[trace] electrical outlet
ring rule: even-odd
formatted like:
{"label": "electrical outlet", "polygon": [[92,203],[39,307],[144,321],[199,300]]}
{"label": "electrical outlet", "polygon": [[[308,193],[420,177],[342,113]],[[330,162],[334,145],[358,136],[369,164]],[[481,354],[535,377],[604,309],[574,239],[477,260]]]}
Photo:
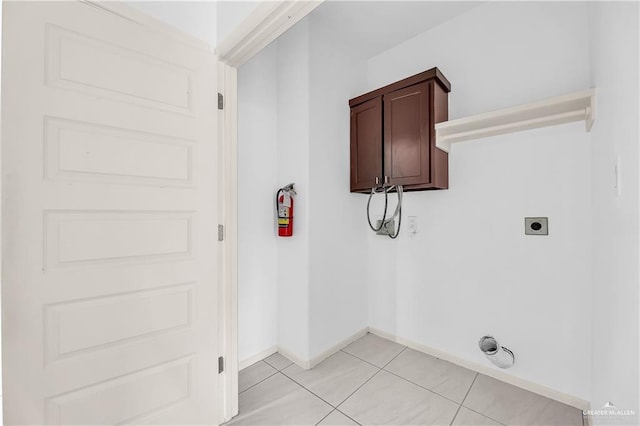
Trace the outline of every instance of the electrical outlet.
{"label": "electrical outlet", "polygon": [[[385,223],[380,230],[375,233],[378,235],[395,235],[395,219]],[[381,220],[377,220],[376,227],[376,228],[380,227],[381,223]]]}
{"label": "electrical outlet", "polygon": [[548,217],[525,217],[525,235],[548,235]]}

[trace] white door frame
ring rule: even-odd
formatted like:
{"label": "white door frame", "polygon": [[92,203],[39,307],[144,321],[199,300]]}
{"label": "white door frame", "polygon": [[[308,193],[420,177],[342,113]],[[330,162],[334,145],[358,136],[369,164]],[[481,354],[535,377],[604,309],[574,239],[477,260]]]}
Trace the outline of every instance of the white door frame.
{"label": "white door frame", "polygon": [[254,56],[269,44],[324,2],[324,0],[279,0],[277,1],[264,1],[260,4],[223,40],[219,41],[216,51],[220,60],[230,67],[238,68]]}
{"label": "white door frame", "polygon": [[227,421],[238,414],[238,345],[237,336],[238,332],[237,321],[237,146],[236,89],[236,69],[219,62],[218,73],[218,89],[223,98],[223,109],[219,111],[218,126],[220,146],[218,171],[219,193],[222,199],[219,203],[219,216],[224,225],[222,246],[219,252],[219,278],[220,286],[218,311],[220,314],[219,347],[224,357],[224,372],[221,376],[220,389],[223,396],[219,410],[221,414],[220,423]]}
{"label": "white door frame", "polygon": [[220,320],[223,325],[221,346],[224,350],[229,375],[221,385],[225,396],[224,406],[220,410],[226,422],[238,413],[238,378],[239,364],[237,348],[238,344],[237,291],[237,134],[238,127],[237,118],[237,69],[321,4],[325,0],[278,0],[276,1],[265,1],[259,5],[223,40],[219,42],[216,52],[221,63],[218,72],[219,90],[224,96],[224,107],[219,123],[223,153],[218,157],[225,163],[220,165],[220,169],[224,175],[218,179],[223,185],[220,189],[224,199],[220,204],[224,210],[222,214],[225,224],[225,242],[221,254],[225,257],[221,264],[223,287],[220,310],[224,318]]}
{"label": "white door frame", "polygon": [[222,397],[219,409],[220,416],[219,423],[227,421],[238,413],[238,366],[237,336],[238,332],[237,315],[237,157],[237,69],[321,4],[325,0],[291,0],[266,1],[259,5],[227,38],[220,42],[217,49],[200,40],[121,2],[94,1],[84,0],[93,5],[163,33],[188,45],[216,53],[221,64],[218,69],[218,89],[224,98],[224,107],[218,114],[219,148],[219,207],[219,215],[224,226],[224,237],[219,254],[219,310],[220,338],[219,347],[224,360],[224,373],[220,375],[220,388]]}

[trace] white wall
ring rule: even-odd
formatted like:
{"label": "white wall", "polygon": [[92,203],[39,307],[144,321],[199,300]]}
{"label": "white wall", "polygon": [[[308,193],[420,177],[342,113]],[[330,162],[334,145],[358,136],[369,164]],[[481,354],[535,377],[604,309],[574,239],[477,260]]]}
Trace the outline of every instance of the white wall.
{"label": "white wall", "polygon": [[479,6],[447,22],[369,60],[368,86],[373,89],[436,66],[440,68],[452,84],[453,89],[449,97],[449,120],[488,111],[585,88],[588,83],[587,32],[584,3],[548,4],[553,2],[535,2],[496,2]]}
{"label": "white wall", "polygon": [[[369,325],[472,362],[488,363],[478,348],[479,337],[491,333],[516,354],[516,363],[509,374],[588,400],[590,396],[591,346],[591,246],[590,139],[582,124],[572,124],[456,144],[449,157],[450,190],[406,194],[402,217],[417,216],[418,235],[408,239],[405,228],[397,242],[369,233]],[[450,119],[589,88],[587,14],[585,3],[486,3],[371,59],[368,64],[369,90],[438,65],[452,83]],[[550,236],[524,236],[524,216],[549,216]]]}
{"label": "white wall", "polygon": [[214,47],[223,40],[255,10],[261,1],[224,0],[182,1],[124,1],[128,4],[154,17],[202,40]]}
{"label": "white wall", "polygon": [[[3,423],[3,419],[2,388],[2,363],[0,358],[0,425],[4,424]],[[4,0],[0,0],[0,46],[2,46],[2,12],[3,4],[2,4]],[[0,48],[0,77],[2,74],[2,53]],[[2,330],[2,322],[1,320],[2,316],[0,311],[0,330]],[[2,352],[2,340],[0,337],[0,355]],[[0,261],[0,276],[2,276],[2,265]],[[1,88],[1,83],[0,86],[0,100],[2,91]],[[2,125],[1,118],[0,120],[0,131]],[[2,210],[0,204],[0,213]],[[0,254],[0,260],[2,257],[0,252]],[[0,188],[1,186],[1,179],[0,181]],[[0,307],[1,305],[1,299],[0,301]],[[1,203],[1,196],[0,201]]]}
{"label": "white wall", "polygon": [[363,195],[349,193],[350,166],[349,161],[350,114],[348,100],[362,93],[364,89],[365,62],[342,48],[342,41],[332,38],[332,30],[311,16],[310,71],[310,181],[311,185],[309,270],[310,276],[309,312],[310,322],[310,356],[314,358],[368,326],[367,316],[366,245],[367,228],[361,203]]}
{"label": "white wall", "polygon": [[[638,209],[637,90],[637,45],[627,44],[637,38],[637,5],[566,3],[487,3],[369,60],[365,69],[343,52],[331,50],[332,38],[312,19],[301,22],[277,42],[277,100],[260,94],[253,115],[267,121],[277,114],[277,143],[266,137],[263,143],[277,151],[276,187],[295,181],[300,192],[296,206],[296,235],[292,240],[277,239],[278,344],[302,361],[313,358],[365,324],[476,363],[487,363],[477,347],[479,337],[490,332],[516,353],[516,364],[510,374],[592,402],[597,409],[607,400],[624,409],[637,409],[638,309]],[[364,218],[365,196],[348,193],[348,98],[434,66],[438,66],[454,84],[450,99],[450,119],[597,86],[598,106],[594,131],[587,135],[582,124],[576,123],[456,144],[450,156],[450,190],[406,194],[403,215],[418,217],[418,236],[408,239],[405,228],[397,242],[371,234]],[[524,237],[523,216],[549,216],[550,236]],[[622,197],[612,193],[612,164],[617,153],[622,158]],[[254,163],[244,169],[246,173],[272,175],[274,171]],[[254,69],[253,78],[260,79],[258,68],[272,75],[274,57]],[[252,131],[258,136],[268,123],[251,120]],[[256,329],[244,331],[257,337]]]}
{"label": "white wall", "polygon": [[[240,228],[250,227],[240,235],[239,270],[240,306],[240,359],[244,360],[275,344],[263,334],[277,322],[277,343],[281,351],[302,363],[306,363],[367,326],[366,241],[366,223],[362,220],[364,211],[353,214],[360,206],[362,196],[349,193],[349,99],[364,90],[365,62],[355,62],[350,53],[334,48],[340,42],[331,38],[331,31],[306,18],[284,35],[257,58],[240,68],[239,131]],[[298,195],[295,200],[294,238],[276,238],[272,228],[265,234],[265,222],[254,217],[264,213],[264,202],[258,211],[256,198],[262,200],[264,190],[272,197],[276,189],[290,182],[295,182]],[[266,268],[261,250],[270,263],[275,256],[276,273],[261,274]],[[263,291],[276,288],[278,298],[275,302]],[[260,185],[251,185],[257,176],[264,177]],[[245,154],[257,150],[254,157]],[[277,309],[277,319],[271,314]],[[267,217],[273,223],[273,214]]]}
{"label": "white wall", "polygon": [[260,1],[222,0],[224,1],[218,1],[217,20],[217,38],[220,42],[224,41],[227,36],[232,33],[234,29],[244,21],[255,9],[259,5]]}
{"label": "white wall", "polygon": [[278,133],[277,109],[265,107],[276,103],[278,98],[277,81],[277,47],[274,43],[238,69],[238,305],[239,360],[244,360],[277,345],[278,258],[277,241],[275,235],[275,211],[274,192],[278,185],[277,151]]}
{"label": "white wall", "polygon": [[[639,10],[638,3],[608,3],[590,3],[591,81],[597,88],[596,120],[591,136],[593,219],[593,248],[592,269],[594,282],[593,325],[593,408],[599,408],[609,401],[621,409],[629,409],[639,413],[638,374],[639,353],[638,348],[639,323],[638,302],[638,231],[638,163],[639,71],[638,64]],[[615,187],[614,168],[618,156],[621,182],[619,195]],[[637,418],[627,420],[628,424],[639,424]]]}
{"label": "white wall", "polygon": [[278,39],[278,96],[277,103],[272,103],[266,108],[278,106],[278,188],[294,181],[298,195],[295,197],[294,212],[294,236],[290,238],[278,238],[278,309],[279,313],[278,326],[278,340],[280,349],[285,353],[291,355],[296,360],[309,360],[309,203],[311,198],[309,180],[309,21],[304,19]]}
{"label": "white wall", "polygon": [[217,40],[217,2],[212,0],[207,1],[126,1],[124,2],[152,16],[157,19],[174,26],[189,34],[206,42],[211,46],[215,47]]}

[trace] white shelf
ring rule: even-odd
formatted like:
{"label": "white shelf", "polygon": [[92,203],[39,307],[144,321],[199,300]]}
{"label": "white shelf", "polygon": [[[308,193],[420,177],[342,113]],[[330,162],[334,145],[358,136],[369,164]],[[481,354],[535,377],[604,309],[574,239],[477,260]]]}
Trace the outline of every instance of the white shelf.
{"label": "white shelf", "polygon": [[595,88],[521,105],[436,124],[436,146],[449,153],[452,143],[543,127],[584,120],[586,125],[586,132],[590,131],[594,121]]}

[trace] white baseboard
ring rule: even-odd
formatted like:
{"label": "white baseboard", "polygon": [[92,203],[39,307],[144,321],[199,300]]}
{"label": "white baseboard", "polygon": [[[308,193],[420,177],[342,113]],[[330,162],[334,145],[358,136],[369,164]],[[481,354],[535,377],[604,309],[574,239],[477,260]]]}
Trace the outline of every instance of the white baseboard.
{"label": "white baseboard", "polygon": [[310,368],[314,367],[329,357],[368,333],[369,329],[367,326],[359,331],[326,350],[320,354],[312,358],[309,362]]}
{"label": "white baseboard", "polygon": [[370,327],[369,332],[378,336],[427,354],[450,362],[457,365],[488,376],[551,399],[582,410],[590,408],[590,403],[585,400],[515,376],[509,374],[504,371],[463,359],[440,350],[420,344],[384,331]]}
{"label": "white baseboard", "polygon": [[329,357],[368,333],[369,329],[366,327],[357,332],[329,348],[318,355],[310,359],[304,359],[298,356],[281,347],[277,347],[277,352],[302,368],[307,370],[316,366]]}
{"label": "white baseboard", "polygon": [[283,347],[278,347],[278,353],[279,353],[283,356],[296,364],[301,367],[307,370],[311,368],[310,365],[310,361],[308,360],[303,359],[295,355],[287,350],[282,348]]}
{"label": "white baseboard", "polygon": [[278,350],[277,346],[273,346],[252,356],[246,359],[239,362],[239,370],[242,370],[267,357],[277,352]]}

